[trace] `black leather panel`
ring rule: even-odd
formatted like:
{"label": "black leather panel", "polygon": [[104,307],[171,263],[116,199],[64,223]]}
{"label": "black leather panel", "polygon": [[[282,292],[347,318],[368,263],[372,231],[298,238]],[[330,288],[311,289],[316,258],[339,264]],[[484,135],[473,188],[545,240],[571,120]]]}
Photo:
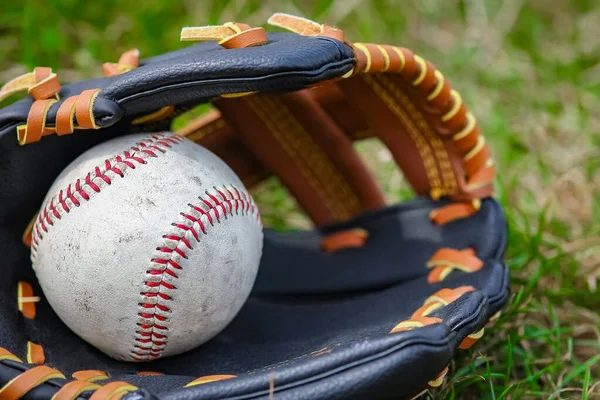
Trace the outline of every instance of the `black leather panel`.
{"label": "black leather panel", "polygon": [[[15,317],[16,301],[14,290],[17,278],[35,282],[26,260],[19,260],[22,270],[13,274],[12,282],[2,282],[0,317],[0,343],[15,353],[22,352],[24,343],[32,337],[43,345],[50,364],[67,374],[80,369],[100,369],[108,372],[112,380],[126,380],[166,399],[235,399],[268,398],[270,380],[275,375],[275,392],[279,398],[317,399],[330,398],[363,399],[368,394],[371,399],[383,399],[390,394],[409,394],[422,387],[448,364],[456,348],[466,336],[478,330],[506,301],[508,294],[507,270],[501,259],[506,236],[504,220],[500,207],[493,199],[485,201],[480,215],[454,223],[464,226],[465,242],[478,243],[485,266],[479,271],[471,274],[455,271],[441,283],[429,284],[426,279],[428,271],[418,257],[426,258],[435,246],[446,245],[438,235],[426,235],[409,245],[402,244],[406,223],[418,232],[420,225],[429,224],[428,211],[442,204],[430,201],[416,200],[326,230],[334,230],[356,225],[378,230],[364,248],[352,250],[354,258],[339,258],[317,252],[319,232],[295,233],[287,240],[277,240],[286,234],[266,231],[265,254],[280,252],[281,243],[294,243],[316,258],[330,257],[330,263],[307,265],[305,257],[264,257],[255,291],[234,321],[220,334],[208,343],[187,353],[146,364],[121,363],[108,358],[78,338],[63,325],[45,301],[37,304],[38,313],[35,320],[20,324]],[[431,295],[441,289],[472,285],[477,289],[431,315],[442,319],[443,323],[412,331],[390,335],[389,331],[399,322],[408,318]],[[183,389],[185,384],[201,375],[234,374],[239,378]],[[136,376],[141,369],[163,372],[166,376]],[[378,258],[380,249],[388,249],[387,256],[372,264],[365,261],[368,257]],[[496,232],[481,239],[471,233]],[[305,279],[289,271],[306,271]],[[423,249],[417,258],[411,255],[414,249]],[[355,272],[351,274],[339,273],[345,267]],[[6,265],[10,273],[18,264]],[[313,284],[320,290],[310,290],[311,275]],[[36,294],[42,294],[36,284]]]}
{"label": "black leather panel", "polygon": [[[141,67],[113,77],[95,79],[63,86],[59,95],[63,100],[84,90],[100,88],[101,92],[94,104],[93,111],[97,124],[102,127],[109,127],[119,123],[123,116],[143,115],[167,106],[188,107],[204,103],[223,94],[258,91],[263,92],[280,92],[298,90],[323,81],[341,76],[352,68],[355,62],[351,48],[336,40],[322,37],[306,37],[288,33],[269,33],[268,43],[262,46],[238,49],[225,49],[214,43],[205,43],[176,51],[141,62]],[[5,108],[0,116],[0,136],[13,135],[17,125],[25,124],[33,99],[27,98]],[[53,126],[61,101],[51,106],[47,119],[47,126]],[[129,124],[122,124],[123,133],[130,132]]]}

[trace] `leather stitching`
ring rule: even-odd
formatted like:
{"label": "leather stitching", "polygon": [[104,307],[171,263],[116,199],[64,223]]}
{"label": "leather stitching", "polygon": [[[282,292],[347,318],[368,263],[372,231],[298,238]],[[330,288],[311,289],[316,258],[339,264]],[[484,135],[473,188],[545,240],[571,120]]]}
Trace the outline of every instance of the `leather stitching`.
{"label": "leather stitching", "polygon": [[[444,141],[437,137],[414,104],[400,91],[389,77],[381,73],[390,68],[390,52],[394,52],[399,58],[399,64],[393,71],[398,75],[403,71],[406,62],[406,58],[412,54],[409,50],[394,46],[387,46],[375,45],[376,52],[367,44],[355,43],[353,48],[364,55],[365,65],[361,65],[361,69],[364,79],[404,124],[409,136],[415,144],[421,156],[431,188],[430,195],[436,198],[445,195],[452,195],[457,193],[459,189],[458,177],[449,159],[449,155],[444,145]],[[459,112],[463,105],[462,98],[457,91],[449,89],[449,98],[450,110],[444,110],[440,118],[441,122],[447,122],[453,119]],[[410,80],[412,86],[419,87],[426,79],[428,66],[426,61],[418,55],[413,55],[416,70],[413,76],[403,77]],[[436,80],[435,85],[425,99],[430,102],[439,97],[447,86],[445,79],[441,72],[433,67],[433,72]],[[453,137],[454,141],[460,140],[472,133],[476,126],[475,120],[471,114],[467,113],[464,125]],[[481,136],[476,145],[467,152],[461,152],[464,167],[468,160],[484,149],[484,142]],[[469,179],[475,174],[465,171],[465,177],[470,190],[476,189],[480,186],[469,185]],[[375,70],[370,70],[374,59],[378,63],[382,58],[382,65]],[[398,107],[384,90],[384,87],[402,106]],[[429,143],[429,147],[424,141],[417,138],[417,134],[423,134]],[[479,169],[490,163],[488,158]],[[413,125],[407,122],[408,117],[412,119]],[[382,87],[376,86],[377,80],[381,83]],[[402,117],[402,111],[409,115]]]}
{"label": "leather stitching", "polygon": [[[410,116],[410,118],[417,127],[416,134],[423,136],[430,146],[433,151],[433,155],[438,164],[441,171],[441,177],[443,184],[438,180],[432,182],[432,188],[443,188],[445,193],[454,193],[457,188],[457,184],[455,174],[449,159],[448,154],[441,138],[434,134],[427,122],[409,98],[403,94],[388,76],[378,74],[377,78],[383,85],[394,97],[402,107]],[[436,170],[435,174],[439,177],[439,172]],[[432,163],[435,169],[435,162]]]}
{"label": "leather stitching", "polygon": [[304,129],[296,120],[281,100],[271,97],[263,97],[254,96],[246,98],[247,103],[256,115],[260,118],[271,133],[290,157],[320,197],[331,214],[335,219],[346,220],[358,214],[361,209],[360,202],[344,178],[322,150],[312,139]]}
{"label": "leather stitching", "polygon": [[[391,88],[383,88],[380,83],[386,83],[377,81],[374,76],[368,75],[362,75],[365,81],[389,108],[401,121],[407,132],[414,143],[418,150],[424,165],[428,179],[432,187],[438,188],[442,186],[435,163],[434,157],[430,148],[427,144],[423,135],[421,135],[414,123],[399,105],[386,90]],[[401,99],[401,93],[397,93],[395,97]],[[391,84],[393,90],[395,85]]]}

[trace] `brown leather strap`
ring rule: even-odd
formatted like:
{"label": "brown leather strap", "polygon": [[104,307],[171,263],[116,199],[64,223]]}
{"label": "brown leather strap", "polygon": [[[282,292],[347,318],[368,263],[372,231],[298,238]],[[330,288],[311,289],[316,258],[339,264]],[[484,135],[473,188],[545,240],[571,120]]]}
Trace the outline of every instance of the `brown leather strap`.
{"label": "brown leather strap", "polygon": [[130,66],[136,69],[139,65],[139,61],[140,53],[138,49],[131,49],[121,54],[119,59],[118,62],[119,65],[123,65]]}
{"label": "brown leather strap", "polygon": [[23,361],[7,350],[7,349],[0,347],[0,361],[3,360],[9,360],[22,363]]}
{"label": "brown leather strap", "polygon": [[412,314],[410,319],[402,321],[394,327],[390,333],[395,333],[409,330],[420,327],[442,322],[441,318],[433,317],[428,317],[433,311],[441,307],[449,304],[461,297],[463,294],[476,290],[471,286],[462,286],[452,289],[445,288],[440,290],[425,300],[424,304]]}
{"label": "brown leather strap", "polygon": [[57,112],[56,119],[56,134],[59,135],[71,134],[74,130],[74,124],[73,119],[75,114],[76,106],[79,97],[80,96],[77,95],[66,98],[60,106]]}
{"label": "brown leather strap", "polygon": [[31,87],[36,84],[35,76],[35,72],[31,72],[18,76],[7,82],[0,88],[0,102],[12,95],[29,89]]}
{"label": "brown leather strap", "polygon": [[396,325],[389,333],[392,334],[400,332],[408,331],[417,328],[427,326],[438,323],[440,323],[443,321],[439,318],[435,317],[413,316],[409,320],[403,321]]}
{"label": "brown leather strap", "polygon": [[28,116],[26,127],[19,127],[17,131],[18,133],[18,142],[22,145],[39,141],[45,132],[46,119],[49,108],[56,100],[54,99],[47,99],[43,100],[36,100],[31,107]]}
{"label": "brown leather strap", "polygon": [[329,115],[342,130],[353,140],[360,140],[369,138],[375,135],[374,131],[367,123],[361,110],[354,107],[344,99],[344,94],[338,85],[330,84],[317,87],[306,91]]}
{"label": "brown leather strap", "polygon": [[[479,140],[477,144],[465,155],[464,160],[464,167],[468,175],[472,176],[478,172],[481,167],[491,156],[489,148],[485,144],[484,137],[479,135]],[[481,145],[481,148],[477,147]]]}
{"label": "brown leather strap", "polygon": [[[369,124],[389,148],[417,193],[434,197],[449,196],[455,200],[462,201],[483,198],[493,193],[493,171],[490,167],[490,154],[472,116],[467,111],[459,94],[451,89],[444,77],[432,64],[404,48],[366,43],[347,43],[354,48],[357,65],[339,84],[344,91],[344,98],[352,105],[362,110]],[[292,31],[302,35],[315,36],[323,35],[323,31],[336,31],[331,28],[306,19],[284,14],[275,14],[269,19],[269,23]],[[348,109],[341,111],[346,106],[334,101],[328,101],[327,109],[338,115],[350,114]],[[412,161],[399,162],[407,152],[418,152],[410,156]],[[370,90],[374,95],[366,99],[360,96]],[[369,102],[371,98],[380,98],[374,103]],[[391,127],[398,127],[396,135]],[[326,88],[322,93],[328,94]],[[321,96],[327,100],[331,97]],[[413,161],[422,164],[417,166]]]}
{"label": "brown leather strap", "polygon": [[432,221],[433,222],[438,225],[443,225],[458,219],[468,217],[475,214],[479,210],[480,204],[480,200],[475,200],[470,202],[462,202],[452,203],[431,211],[429,216]]}
{"label": "brown leather strap", "polygon": [[51,379],[58,378],[65,379],[64,375],[58,371],[47,366],[41,365],[27,370],[15,377],[0,389],[0,399],[7,400],[17,400],[34,388]]}
{"label": "brown leather strap", "polygon": [[28,341],[27,344],[27,362],[31,364],[35,364],[40,365],[44,364],[45,360],[45,356],[43,348],[38,344]]}
{"label": "brown leather strap", "polygon": [[359,248],[364,246],[369,235],[367,231],[363,229],[358,228],[348,230],[340,231],[325,237],[321,240],[321,249],[326,252],[335,252],[341,250],[353,248]]}
{"label": "brown leather strap", "polygon": [[466,125],[462,129],[462,130],[455,134],[453,138],[455,146],[463,153],[465,153],[475,147],[480,136],[480,129],[476,124],[475,120],[473,116],[467,113],[466,117],[467,121]]}
{"label": "brown leather strap", "polygon": [[84,129],[99,129],[95,122],[93,114],[93,104],[96,98],[99,93],[100,89],[88,89],[90,90],[85,90],[80,93],[76,102],[76,109],[75,113],[76,119],[78,126]]}
{"label": "brown leather strap", "polygon": [[103,69],[104,75],[108,77],[117,75],[121,73],[121,71],[119,67],[116,63],[110,63],[108,62],[103,64]]}
{"label": "brown leather strap", "polygon": [[[234,132],[268,169],[272,173],[277,175],[311,218],[318,223],[325,223],[350,217],[356,209],[354,204],[350,209],[336,197],[334,188],[323,181],[340,182],[339,175],[328,158],[294,117],[285,106],[281,98],[273,96],[252,96],[248,97],[218,100],[215,104],[234,128]],[[329,178],[315,173],[315,168],[324,173],[334,174],[335,178]],[[309,205],[299,200],[303,198],[310,201]]]}
{"label": "brown leather strap", "polygon": [[432,267],[433,266],[444,264],[461,265],[473,270],[481,268],[483,264],[481,260],[477,258],[473,249],[457,250],[449,248],[441,248],[432,256],[428,262],[428,266]]}
{"label": "brown leather strap", "polygon": [[[93,108],[94,102],[101,89],[90,89],[82,92],[78,95],[71,96],[62,102],[57,111],[55,127],[46,127],[46,119],[50,106],[57,101],[55,98],[39,100],[35,101],[30,109],[26,125],[17,127],[18,141],[22,145],[39,141],[43,135],[48,135],[54,133],[61,135],[73,133],[75,128],[88,129],[101,129],[96,123],[93,113]],[[169,106],[164,108],[153,114],[140,118],[145,120],[141,122],[153,121],[168,117],[173,111],[173,107]],[[73,115],[77,123],[77,127],[73,122]]]}
{"label": "brown leather strap", "polygon": [[360,109],[366,121],[375,133],[389,149],[395,160],[402,170],[413,188],[419,195],[428,195],[432,187],[440,188],[442,184],[438,166],[431,146],[418,130],[418,126],[424,122],[422,118],[415,122],[410,118],[415,115],[408,115],[397,103],[399,98],[406,98],[402,89],[393,84],[388,86],[398,96],[387,95],[382,86],[369,75],[365,79],[357,77],[339,82],[339,87],[345,92],[345,98],[352,106]]}
{"label": "brown leather strap", "polygon": [[479,188],[488,186],[494,179],[496,174],[494,165],[491,162],[491,160],[488,160],[488,164],[484,167],[476,171],[470,178],[468,182],[468,186],[473,192]]}
{"label": "brown leather strap", "polygon": [[8,82],[0,88],[0,101],[1,101],[14,94],[27,90],[35,100],[39,100],[51,98],[57,98],[57,95],[60,90],[60,84],[56,75],[52,73],[51,68],[45,67],[36,67],[34,71],[17,77]]}
{"label": "brown leather strap", "polygon": [[467,349],[471,347],[482,337],[483,337],[484,332],[484,328],[482,328],[482,329],[470,335],[469,335],[464,339],[463,340],[459,346],[460,349]]}
{"label": "brown leather strap", "polygon": [[35,81],[39,83],[40,82],[52,75],[52,69],[48,67],[37,67],[35,68],[34,69],[34,73]]}
{"label": "brown leather strap", "polygon": [[462,286],[451,289],[452,288],[445,288],[440,290],[425,300],[425,305],[436,303],[441,306],[445,306],[455,301],[463,295],[467,293],[475,291],[474,287],[470,286]]}
{"label": "brown leather strap", "polygon": [[254,28],[239,33],[228,38],[222,40],[218,43],[225,48],[229,49],[236,48],[243,48],[257,46],[265,44],[267,42],[266,31],[262,28]]}
{"label": "brown leather strap", "polygon": [[224,132],[231,131],[232,129],[222,117],[220,111],[213,109],[200,117],[191,121],[177,131],[178,134],[184,136],[193,141],[198,142],[207,136],[215,134],[219,136]]}
{"label": "brown leather strap", "polygon": [[89,400],[108,400],[119,399],[126,393],[137,390],[138,388],[126,382],[120,381],[114,381],[107,384],[96,390],[91,396]]}
{"label": "brown leather strap", "polygon": [[87,391],[91,391],[100,388],[100,386],[96,384],[84,381],[75,380],[66,384],[59,389],[51,399],[52,400],[74,400],[78,398],[80,394]]}
{"label": "brown leather strap", "polygon": [[284,101],[295,116],[315,142],[328,156],[338,169],[350,188],[352,194],[360,204],[360,213],[379,209],[385,206],[385,201],[383,195],[370,171],[366,167],[353,145],[352,141],[328,115],[319,104],[314,101],[308,90],[294,93],[284,97]]}
{"label": "brown leather strap", "polygon": [[123,53],[119,59],[117,63],[104,63],[103,66],[104,76],[111,76],[118,75],[124,72],[137,68],[139,65],[139,58],[140,54],[138,49],[132,49]]}
{"label": "brown leather strap", "polygon": [[28,89],[28,93],[33,96],[33,98],[37,100],[42,99],[47,99],[53,97],[55,97],[60,90],[61,86],[59,81],[57,75],[52,73],[52,69],[45,67],[35,67],[34,72],[36,81],[35,85]]}
{"label": "brown leather strap", "polygon": [[476,255],[475,251],[471,249],[458,250],[450,248],[441,248],[431,257],[427,263],[427,267],[433,270],[428,274],[428,283],[437,283],[443,281],[454,269],[459,270],[465,273],[472,273],[478,271],[483,267],[483,263]]}
{"label": "brown leather strap", "polygon": [[29,319],[33,319],[36,314],[36,308],[34,295],[32,286],[28,283],[23,281],[18,281],[18,306],[19,310],[25,318]]}
{"label": "brown leather strap", "polygon": [[72,374],[72,376],[74,379],[86,381],[91,382],[95,382],[95,381],[108,379],[108,376],[106,372],[99,370],[80,370],[82,371],[77,371]]}
{"label": "brown leather strap", "polygon": [[180,39],[183,41],[198,41],[217,40],[220,45],[228,49],[257,46],[267,43],[267,38],[264,28],[253,28],[247,24],[230,22],[219,26],[186,27],[182,29]]}

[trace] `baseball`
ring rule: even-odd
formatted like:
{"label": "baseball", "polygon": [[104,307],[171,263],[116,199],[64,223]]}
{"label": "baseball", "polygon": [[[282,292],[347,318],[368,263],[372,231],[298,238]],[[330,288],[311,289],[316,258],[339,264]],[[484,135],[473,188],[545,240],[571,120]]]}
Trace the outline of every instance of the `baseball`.
{"label": "baseball", "polygon": [[49,190],[33,229],[31,253],[32,264],[47,300],[64,323],[79,336],[113,358],[126,361],[148,361],[181,353],[200,345],[218,334],[236,315],[249,295],[256,276],[262,251],[262,228],[257,207],[237,176],[221,159],[202,147],[177,135],[166,133],[129,135],[110,140],[87,151],[70,164],[59,176]]}

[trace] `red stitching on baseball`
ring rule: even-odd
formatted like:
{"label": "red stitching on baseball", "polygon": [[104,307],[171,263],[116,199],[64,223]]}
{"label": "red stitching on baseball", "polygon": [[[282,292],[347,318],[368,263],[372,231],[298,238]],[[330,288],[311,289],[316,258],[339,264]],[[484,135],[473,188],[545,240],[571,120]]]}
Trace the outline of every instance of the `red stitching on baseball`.
{"label": "red stitching on baseball", "polygon": [[[189,204],[190,207],[196,211],[202,214],[207,216],[210,224],[213,225],[213,220],[211,215],[207,213],[201,208],[194,205]],[[206,234],[205,227],[204,229],[204,224],[200,223],[200,227],[204,234]],[[187,219],[187,217],[189,216],[185,215]]]}
{"label": "red stitching on baseball", "polygon": [[[138,315],[142,321],[137,324],[144,330],[136,332],[136,344],[131,352],[132,359],[139,361],[149,361],[160,357],[167,344],[167,334],[157,332],[158,330],[168,332],[169,328],[156,322],[167,323],[169,318],[156,312],[170,313],[172,309],[166,304],[173,299],[169,294],[162,292],[162,288],[169,291],[176,290],[175,286],[165,280],[169,277],[178,278],[177,270],[183,269],[173,258],[179,256],[187,258],[186,252],[193,250],[193,245],[185,235],[189,232],[198,243],[201,239],[195,227],[195,223],[205,235],[207,233],[204,224],[201,220],[204,216],[212,224],[211,210],[215,215],[215,219],[220,223],[219,210],[226,216],[229,206],[229,213],[233,213],[233,201],[236,205],[236,213],[241,202],[244,215],[249,215],[247,211],[256,209],[250,196],[246,197],[244,192],[240,192],[236,187],[232,186],[234,193],[226,187],[222,190],[214,189],[223,198],[220,200],[214,195],[206,191],[209,200],[199,197],[199,204],[188,204],[189,210],[179,214],[186,219],[184,223],[178,222],[170,225],[182,231],[178,235],[174,233],[163,235],[164,240],[172,241],[173,248],[164,246],[156,247],[161,256],[151,259],[153,266],[146,271],[147,281],[143,283],[147,289],[140,294],[144,300],[139,303],[140,311]],[[157,338],[162,340],[149,339],[149,337]],[[229,193],[229,198],[225,193]],[[198,214],[197,218],[194,213]]]}
{"label": "red stitching on baseball", "polygon": [[54,203],[54,199],[52,199],[50,203],[50,210],[54,216],[58,219],[62,218],[61,217],[58,211],[59,210],[56,210]]}
{"label": "red stitching on baseball", "polygon": [[[90,196],[85,189],[87,188],[96,193],[100,193],[101,187],[93,180],[100,179],[107,184],[110,185],[112,181],[108,173],[110,171],[122,177],[124,176],[123,170],[116,165],[113,165],[109,159],[104,162],[104,171],[98,166],[94,168],[94,175],[88,173],[83,180],[77,179],[75,184],[69,184],[65,190],[60,190],[58,196],[49,200],[41,211],[33,230],[32,239],[32,256],[34,259],[37,249],[38,239],[42,239],[41,232],[48,232],[47,225],[53,226],[53,222],[49,214],[50,213],[57,219],[61,220],[60,211],[56,208],[55,201],[65,212],[69,213],[73,205],[77,207],[81,205],[81,201],[77,198],[76,193],[82,199],[86,201],[90,200]],[[141,141],[138,145],[133,147],[133,149],[140,147],[148,146],[158,152],[164,153],[166,149],[160,147],[159,144],[169,149],[172,145],[180,142],[184,139],[176,135],[166,136],[159,134],[155,134],[150,137]],[[125,159],[122,155],[115,156],[116,161],[131,169],[135,169],[134,161],[139,164],[146,164],[146,161],[134,152],[129,150],[124,152]],[[155,152],[151,156],[156,157]]]}

